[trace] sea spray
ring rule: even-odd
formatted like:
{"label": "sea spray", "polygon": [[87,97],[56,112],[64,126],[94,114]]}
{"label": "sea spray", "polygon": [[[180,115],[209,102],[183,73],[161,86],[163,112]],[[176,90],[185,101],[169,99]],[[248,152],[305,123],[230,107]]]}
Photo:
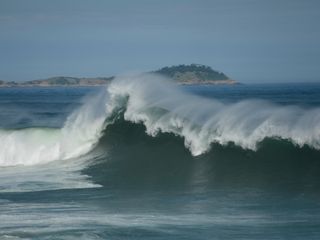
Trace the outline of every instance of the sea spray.
{"label": "sea spray", "polygon": [[[183,145],[184,135],[194,141],[202,135],[202,146],[211,141],[205,139],[225,133],[213,124],[220,120],[219,128],[225,126],[226,130],[233,124],[249,136],[260,126],[263,120],[269,118],[270,108],[281,119],[287,119],[296,123],[298,129],[309,131],[316,130],[317,118],[310,118],[317,115],[319,103],[310,104],[312,96],[309,86],[293,87],[290,91],[299,93],[285,96],[288,102],[297,101],[297,94],[309,110],[303,110],[294,106],[284,107],[272,104],[280,94],[272,91],[276,85],[266,86],[266,94],[270,94],[269,101],[256,101],[248,100],[226,105],[219,101],[200,98],[181,92],[187,88],[160,82],[152,83],[153,76],[148,76],[141,82],[136,77],[122,78],[125,88],[118,88],[122,80],[118,79],[108,91],[113,94],[111,101],[106,98],[91,106],[96,112],[90,117],[92,121],[106,110],[107,127],[103,122],[101,136],[87,154],[70,159],[26,166],[0,167],[0,239],[120,239],[124,238],[155,239],[274,239],[278,238],[293,239],[319,239],[319,214],[320,152],[305,146],[301,149],[286,141],[268,139],[259,144],[257,152],[243,150],[231,144],[227,147],[212,143],[210,152],[194,158]],[[81,104],[83,95],[97,90],[78,88],[60,88],[54,95],[49,88],[41,97],[42,88],[33,89],[30,105],[30,94],[2,94],[0,101],[10,99],[29,104],[28,109],[35,119],[34,124],[9,125],[16,128],[34,126],[53,126],[37,119],[45,116],[36,114],[40,108],[47,112],[44,119],[52,119],[61,126],[66,117],[56,114],[76,105],[69,102]],[[245,89],[246,98],[257,95],[256,89],[262,86],[211,86],[205,87],[210,93],[210,97],[214,97],[216,92],[223,90],[223,97],[230,97],[230,91],[236,94]],[[145,132],[144,122],[137,118],[138,125],[129,120],[129,108],[134,109],[154,126],[155,134],[160,133],[157,137],[150,137]],[[70,133],[78,129],[71,127],[78,122],[86,122],[86,113],[77,118],[70,116],[68,122]],[[61,99],[64,103],[51,106],[41,99]],[[176,132],[182,137],[176,137],[171,134],[160,134],[162,125],[166,125],[169,132]],[[53,129],[53,133],[48,134],[55,142],[55,135],[62,129]],[[319,99],[320,85],[319,84],[313,99]],[[80,132],[85,131],[91,124],[83,124]],[[198,86],[187,86],[188,90],[196,90]],[[25,138],[31,143],[31,135],[27,134]],[[5,127],[8,121],[0,119]],[[284,130],[284,125],[280,122],[278,126]],[[227,116],[228,111],[236,116]],[[139,107],[133,99],[139,100]],[[29,88],[18,91],[28,92]],[[316,132],[313,139],[317,138]]]}
{"label": "sea spray", "polygon": [[98,95],[87,97],[85,104],[71,114],[66,121],[63,128],[37,128],[15,129],[0,129],[0,144],[1,148],[0,155],[0,166],[27,165],[41,164],[53,161],[74,158],[86,153],[93,147],[98,140],[102,131],[106,117],[106,110],[107,94],[104,88]]}
{"label": "sea spray", "polygon": [[46,128],[31,128],[15,130],[0,129],[0,166],[41,164],[57,160],[75,158],[89,152],[99,140],[108,122],[111,124],[120,113],[124,113],[124,119],[134,123],[141,123],[145,125],[147,134],[154,136],[161,132],[174,134],[183,138],[185,145],[194,156],[199,155],[209,151],[212,143],[218,143],[224,145],[232,143],[245,149],[256,150],[260,142],[267,138],[273,138],[286,139],[299,146],[307,145],[316,149],[320,149],[320,108],[304,109],[297,106],[281,106],[267,101],[257,100],[244,100],[234,103],[227,104],[215,99],[209,99],[197,96],[186,92],[175,84],[160,76],[149,74],[141,74],[137,75],[117,77],[107,88],[96,95],[86,99],[84,105],[69,116],[63,127],[58,129]]}
{"label": "sea spray", "polygon": [[258,143],[267,138],[273,138],[286,139],[299,146],[307,145],[316,149],[320,149],[320,108],[306,109],[295,106],[280,106],[267,101],[257,100],[244,100],[236,103],[226,104],[214,99],[207,99],[184,92],[177,86],[159,76],[145,74],[118,78],[108,87],[110,98],[108,105],[108,112],[119,109],[124,102],[126,102],[124,116],[125,120],[144,124],[149,135],[156,136],[159,132],[175,134],[184,138],[185,145],[193,155],[199,155],[209,150],[212,143],[226,144],[233,143],[245,149],[257,150]]}

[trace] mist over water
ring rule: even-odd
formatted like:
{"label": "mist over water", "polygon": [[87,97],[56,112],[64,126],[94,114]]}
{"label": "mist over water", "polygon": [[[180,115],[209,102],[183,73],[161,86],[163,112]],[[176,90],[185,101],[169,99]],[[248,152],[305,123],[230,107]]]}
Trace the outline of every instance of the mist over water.
{"label": "mist over water", "polygon": [[320,92],[319,85],[293,85],[178,86],[168,80],[156,75],[144,74],[120,77],[104,88],[72,89],[65,88],[39,89],[0,89],[0,109],[5,109],[7,102],[11,101],[10,116],[0,118],[0,238],[8,239],[240,239],[318,239],[320,222],[319,188],[320,154],[320,105],[316,102]]}
{"label": "mist over water", "polygon": [[258,143],[267,138],[273,138],[286,139],[299,146],[308,145],[319,150],[320,138],[320,108],[317,108],[305,110],[298,106],[280,106],[267,101],[257,100],[243,100],[239,102],[226,104],[214,99],[206,99],[183,92],[172,84],[166,83],[161,78],[147,75],[135,76],[137,77],[119,79],[112,84],[108,89],[111,99],[111,104],[117,108],[121,108],[122,100],[128,98],[125,108],[124,119],[136,123],[142,122],[146,127],[147,133],[154,136],[159,132],[166,132],[178,135],[184,138],[185,146],[190,149],[192,155],[199,155],[209,150],[212,143],[218,143],[224,145],[232,143],[246,149],[256,150]]}

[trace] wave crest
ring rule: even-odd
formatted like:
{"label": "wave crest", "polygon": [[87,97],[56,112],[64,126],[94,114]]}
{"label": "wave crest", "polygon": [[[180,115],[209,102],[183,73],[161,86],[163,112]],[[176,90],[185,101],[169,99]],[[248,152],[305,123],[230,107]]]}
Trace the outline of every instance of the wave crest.
{"label": "wave crest", "polygon": [[217,100],[204,98],[184,92],[172,83],[158,76],[146,74],[135,76],[118,78],[107,88],[110,98],[107,111],[112,112],[124,107],[124,118],[128,121],[144,124],[149,135],[156,136],[159,132],[175,134],[184,138],[185,145],[195,157],[208,151],[212,143],[226,144],[233,143],[245,149],[256,150],[260,142],[267,138],[278,138],[288,140],[301,147],[307,145],[316,149],[320,149],[320,108],[306,109],[295,106],[280,106],[267,101],[257,100],[246,100],[231,104],[225,104]]}
{"label": "wave crest", "polygon": [[27,165],[41,164],[53,161],[74,158],[87,153],[98,141],[104,128],[104,123],[107,115],[106,110],[107,94],[105,90],[96,96],[87,99],[86,103],[80,108],[73,112],[67,119],[62,129],[39,128],[16,129],[10,130],[4,129],[0,130],[0,143],[1,147],[0,156],[0,166]]}
{"label": "wave crest", "polygon": [[33,128],[17,130],[0,130],[0,166],[25,165],[32,165],[57,160],[74,158],[87,153],[97,144],[106,126],[111,123],[122,112],[125,120],[135,123],[141,123],[145,125],[147,134],[154,136],[161,132],[174,134],[183,138],[185,145],[195,157],[208,151],[213,142],[223,145],[233,143],[245,149],[256,150],[260,142],[267,138],[278,138],[288,140],[301,147],[307,145],[316,149],[320,149],[320,108],[306,109],[295,106],[285,106],[277,105],[267,101],[255,100],[246,100],[231,104],[226,104],[214,99],[203,98],[186,92],[168,80],[156,75],[148,74],[118,77],[103,91],[99,94],[86,100],[84,105],[69,116],[63,128],[58,129]]}

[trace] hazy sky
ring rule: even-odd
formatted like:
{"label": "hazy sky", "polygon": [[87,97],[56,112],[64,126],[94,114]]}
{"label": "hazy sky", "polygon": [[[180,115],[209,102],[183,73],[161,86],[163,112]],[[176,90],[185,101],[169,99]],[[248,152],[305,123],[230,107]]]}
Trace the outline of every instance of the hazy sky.
{"label": "hazy sky", "polygon": [[205,64],[224,72],[232,78],[243,82],[260,81],[280,82],[289,81],[320,81],[320,1],[315,0],[156,0],[10,0],[0,0],[0,79],[14,81],[37,79],[60,75],[73,76],[106,76],[122,73],[153,70],[168,65],[194,63]]}

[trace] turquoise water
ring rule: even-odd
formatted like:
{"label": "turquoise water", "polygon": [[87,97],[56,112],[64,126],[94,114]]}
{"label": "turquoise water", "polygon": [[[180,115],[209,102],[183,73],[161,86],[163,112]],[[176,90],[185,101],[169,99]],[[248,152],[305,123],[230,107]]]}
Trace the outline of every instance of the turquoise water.
{"label": "turquoise water", "polygon": [[158,85],[154,83],[141,84],[140,80],[133,79],[129,84],[127,80],[120,80],[108,88],[14,88],[0,89],[0,165],[0,239],[319,239],[320,235],[320,153],[319,149],[320,139],[320,84],[279,84],[216,86],[198,86],[178,87],[165,83]]}

